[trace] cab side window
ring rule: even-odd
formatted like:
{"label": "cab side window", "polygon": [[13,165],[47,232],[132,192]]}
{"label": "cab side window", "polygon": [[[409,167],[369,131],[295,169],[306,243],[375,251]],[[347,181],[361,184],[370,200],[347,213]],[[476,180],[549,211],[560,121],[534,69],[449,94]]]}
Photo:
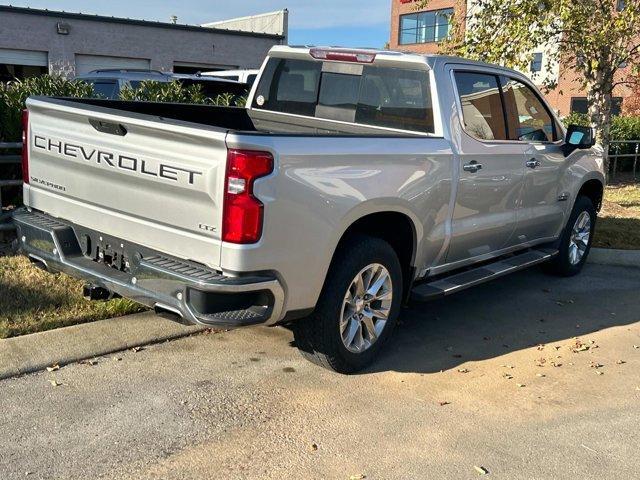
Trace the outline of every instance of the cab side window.
{"label": "cab side window", "polygon": [[498,80],[496,76],[490,74],[459,71],[455,73],[455,79],[462,108],[462,114],[465,131],[470,135],[480,140],[508,140],[506,126]]}
{"label": "cab side window", "polygon": [[536,142],[552,142],[557,140],[557,136],[554,119],[535,92],[528,86],[517,80],[507,77],[500,77],[505,103],[505,109],[507,113],[509,140]]}

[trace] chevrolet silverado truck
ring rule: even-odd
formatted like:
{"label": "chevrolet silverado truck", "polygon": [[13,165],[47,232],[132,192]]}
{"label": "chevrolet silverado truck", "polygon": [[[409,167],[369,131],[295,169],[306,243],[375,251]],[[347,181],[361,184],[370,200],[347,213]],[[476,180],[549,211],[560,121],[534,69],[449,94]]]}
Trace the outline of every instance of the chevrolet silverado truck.
{"label": "chevrolet silverado truck", "polygon": [[277,46],[271,50],[250,93],[246,108],[62,98],[30,97],[24,117],[24,210],[15,216],[21,250],[38,266],[86,280],[85,295],[91,299],[125,296],[184,323],[229,328],[253,325],[289,325],[302,354],[316,363],[339,372],[353,372],[370,364],[392,333],[403,304],[437,298],[543,262],[549,271],[566,276],[578,274],[587,259],[603,194],[603,150],[594,143],[592,129],[572,126],[566,130],[530,80],[516,71],[453,57],[409,54],[387,51]]}

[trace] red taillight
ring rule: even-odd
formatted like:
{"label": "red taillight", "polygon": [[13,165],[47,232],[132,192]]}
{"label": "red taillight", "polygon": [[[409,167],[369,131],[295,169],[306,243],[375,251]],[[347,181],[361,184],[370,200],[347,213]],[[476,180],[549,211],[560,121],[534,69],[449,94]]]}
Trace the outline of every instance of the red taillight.
{"label": "red taillight", "polygon": [[232,149],[228,151],[225,184],[222,236],[223,241],[240,244],[256,243],[261,238],[263,219],[263,205],[253,194],[253,187],[255,180],[271,173],[274,165],[273,156],[268,152]]}
{"label": "red taillight", "polygon": [[317,49],[315,48],[310,50],[310,54],[314,59],[324,60],[363,63],[373,63],[376,57],[376,54],[368,51],[352,50],[337,50]]}
{"label": "red taillight", "polygon": [[27,109],[22,110],[22,175],[24,183],[29,184],[29,157],[28,153],[29,139],[29,133],[28,129],[29,125],[29,113]]}

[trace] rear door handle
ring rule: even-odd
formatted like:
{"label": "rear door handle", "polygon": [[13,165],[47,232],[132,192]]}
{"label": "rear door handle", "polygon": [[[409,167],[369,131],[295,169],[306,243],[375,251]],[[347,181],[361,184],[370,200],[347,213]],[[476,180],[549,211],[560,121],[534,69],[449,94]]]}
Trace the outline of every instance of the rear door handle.
{"label": "rear door handle", "polygon": [[473,173],[477,172],[483,168],[482,164],[481,164],[474,160],[467,164],[463,165],[463,170],[467,172]]}
{"label": "rear door handle", "polygon": [[526,162],[526,166],[529,168],[534,169],[540,166],[540,161],[534,158],[532,158]]}

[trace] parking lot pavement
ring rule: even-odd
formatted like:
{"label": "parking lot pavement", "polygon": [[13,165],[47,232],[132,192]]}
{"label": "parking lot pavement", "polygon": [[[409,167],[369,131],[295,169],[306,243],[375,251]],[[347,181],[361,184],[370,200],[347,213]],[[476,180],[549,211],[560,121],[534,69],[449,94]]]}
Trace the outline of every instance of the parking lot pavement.
{"label": "parking lot pavement", "polygon": [[255,329],[199,335],[91,361],[0,382],[0,477],[4,480],[30,478],[71,479],[327,478],[408,479],[472,479],[481,475],[476,466],[486,469],[489,478],[511,479],[640,478],[640,349],[640,339],[640,270],[589,265],[580,277],[569,279],[550,278],[533,269],[430,304],[417,305],[403,313],[401,324],[382,358],[368,371],[356,376],[339,376],[305,362],[291,345],[292,336],[286,329]]}

